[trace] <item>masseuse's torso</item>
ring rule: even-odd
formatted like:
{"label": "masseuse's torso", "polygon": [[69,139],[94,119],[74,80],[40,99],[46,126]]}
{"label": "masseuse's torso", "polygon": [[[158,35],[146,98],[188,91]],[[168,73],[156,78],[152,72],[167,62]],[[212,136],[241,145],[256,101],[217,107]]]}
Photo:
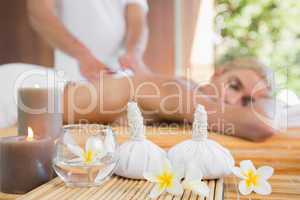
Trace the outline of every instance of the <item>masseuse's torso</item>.
{"label": "masseuse's torso", "polygon": [[[67,29],[87,47],[94,55],[97,58],[109,68],[116,71],[120,68],[118,60],[123,48],[124,39],[126,31],[125,19],[124,15],[126,4],[130,1],[126,0],[58,0],[58,14]],[[55,60],[56,68],[66,71],[70,77],[74,80],[80,79],[80,73],[78,67],[78,62],[68,56],[60,51],[56,51]],[[146,0],[138,0],[141,2],[146,2]],[[145,41],[140,44],[145,46]]]}
{"label": "masseuse's torso", "polygon": [[60,16],[64,24],[67,28],[73,35],[81,40],[99,59],[104,60],[110,57],[115,55],[122,45],[125,32],[124,6],[121,0],[61,0],[61,12]]}

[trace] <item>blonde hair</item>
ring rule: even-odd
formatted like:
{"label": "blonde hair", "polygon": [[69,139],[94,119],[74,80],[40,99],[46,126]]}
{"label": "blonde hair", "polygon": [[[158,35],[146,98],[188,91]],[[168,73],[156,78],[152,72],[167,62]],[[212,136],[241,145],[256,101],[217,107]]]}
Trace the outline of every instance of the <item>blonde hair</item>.
{"label": "blonde hair", "polygon": [[225,70],[225,72],[228,71],[236,69],[248,69],[253,71],[257,74],[264,80],[266,81],[271,90],[274,88],[274,80],[273,82],[274,75],[273,71],[268,67],[264,64],[258,60],[254,58],[237,58],[217,66],[217,68],[221,68]]}

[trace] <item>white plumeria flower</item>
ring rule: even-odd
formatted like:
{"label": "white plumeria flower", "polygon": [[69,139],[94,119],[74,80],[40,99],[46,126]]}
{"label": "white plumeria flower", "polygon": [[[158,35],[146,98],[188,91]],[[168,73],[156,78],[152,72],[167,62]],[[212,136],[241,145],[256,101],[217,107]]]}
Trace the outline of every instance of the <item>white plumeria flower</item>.
{"label": "white plumeria flower", "polygon": [[253,161],[247,160],[245,160],[240,162],[240,168],[236,167],[233,168],[233,172],[238,178],[242,179],[239,184],[239,190],[241,194],[246,195],[250,194],[253,191],[257,193],[262,195],[266,195],[271,194],[272,190],[271,186],[267,181],[272,175],[274,171],[272,167],[267,166],[263,166],[257,169],[255,167],[252,162]]}
{"label": "white plumeria flower", "polygon": [[85,145],[85,149],[83,149],[78,145],[73,142],[67,143],[66,142],[67,147],[70,151],[72,153],[78,157],[78,158],[71,160],[73,161],[77,161],[82,162],[85,164],[92,164],[104,157],[106,154],[106,152],[102,141],[98,138],[94,136],[92,136],[88,138]]}
{"label": "white plumeria flower", "polygon": [[149,195],[150,198],[156,198],[164,192],[166,191],[167,192],[174,195],[180,195],[183,193],[183,189],[180,183],[181,178],[180,173],[176,173],[172,168],[170,161],[166,159],[165,158],[163,166],[160,168],[162,169],[155,172],[144,172],[144,178],[151,182],[156,184],[152,190]]}
{"label": "white plumeria flower", "polygon": [[200,169],[196,167],[196,165],[192,163],[187,167],[184,181],[182,183],[184,189],[190,190],[196,193],[201,196],[208,197],[210,192],[209,188],[206,183],[205,183],[202,181],[203,175]]}

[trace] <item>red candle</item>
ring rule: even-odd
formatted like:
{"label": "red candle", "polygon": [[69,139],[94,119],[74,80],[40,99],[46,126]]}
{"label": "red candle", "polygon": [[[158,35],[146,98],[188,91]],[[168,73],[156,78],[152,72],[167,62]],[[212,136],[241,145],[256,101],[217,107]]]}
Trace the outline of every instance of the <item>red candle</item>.
{"label": "red candle", "polygon": [[34,137],[33,133],[31,128],[28,128],[28,137],[24,136],[8,137],[0,138],[0,188],[1,192],[15,194],[21,194],[26,193],[42,184],[47,182],[54,177],[54,173],[52,167],[53,139],[49,137],[44,138],[40,138]]}

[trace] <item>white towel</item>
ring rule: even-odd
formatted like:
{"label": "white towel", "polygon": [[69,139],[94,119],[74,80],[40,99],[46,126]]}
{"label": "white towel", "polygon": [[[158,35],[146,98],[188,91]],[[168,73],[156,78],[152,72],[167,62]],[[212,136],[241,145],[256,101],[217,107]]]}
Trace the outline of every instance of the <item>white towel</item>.
{"label": "white towel", "polygon": [[[285,132],[288,128],[295,128],[300,127],[300,104],[292,105],[294,106],[289,106],[284,102],[283,102],[278,99],[265,99],[258,102],[257,103],[262,107],[263,107],[266,113],[266,116],[268,120],[265,120],[265,121],[268,125],[281,132]],[[265,116],[257,116],[263,121]]]}

